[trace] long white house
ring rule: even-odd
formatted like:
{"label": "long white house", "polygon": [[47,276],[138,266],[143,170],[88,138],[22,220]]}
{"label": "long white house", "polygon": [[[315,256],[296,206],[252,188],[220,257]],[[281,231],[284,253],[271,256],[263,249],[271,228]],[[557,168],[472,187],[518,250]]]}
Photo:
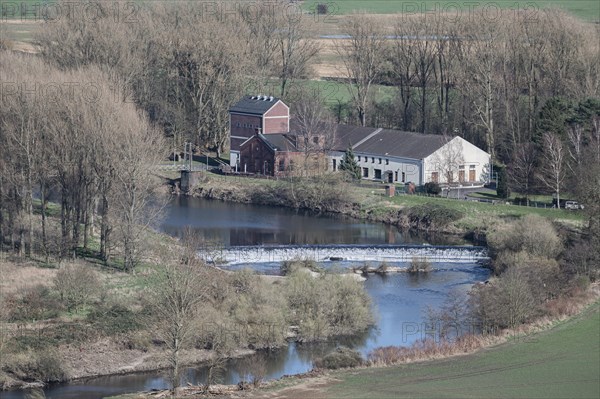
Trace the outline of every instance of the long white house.
{"label": "long white house", "polygon": [[352,147],[357,162],[361,169],[362,178],[393,183],[406,183],[410,182],[420,185],[430,182],[482,184],[488,180],[490,155],[476,146],[458,136],[450,138],[440,135],[430,135],[392,130],[369,128],[357,128],[340,124],[336,133],[335,148],[330,152],[331,168],[337,170],[347,148]]}

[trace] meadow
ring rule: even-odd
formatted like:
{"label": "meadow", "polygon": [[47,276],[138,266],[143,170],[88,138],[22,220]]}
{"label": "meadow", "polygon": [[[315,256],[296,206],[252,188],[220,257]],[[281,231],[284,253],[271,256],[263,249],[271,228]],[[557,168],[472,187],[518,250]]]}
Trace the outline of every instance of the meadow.
{"label": "meadow", "polygon": [[454,15],[467,13],[474,7],[478,5],[483,8],[491,14],[502,10],[510,12],[516,12],[523,11],[535,19],[535,13],[546,7],[555,7],[563,9],[586,20],[595,21],[600,20],[600,3],[594,0],[548,0],[526,1],[503,0],[465,1],[441,0],[422,0],[418,1],[396,0],[371,0],[367,1],[361,0],[310,0],[304,2],[304,8],[309,11],[314,11],[317,4],[327,4],[329,15],[343,15],[359,11],[374,14],[386,14],[401,13],[412,14],[438,12],[447,12]]}
{"label": "meadow", "polygon": [[558,324],[545,331],[527,336],[518,336],[504,344],[472,354],[451,358],[383,368],[370,368],[353,371],[334,372],[326,377],[303,383],[284,381],[276,383],[269,391],[255,397],[284,398],[308,397],[321,398],[437,398],[600,398],[600,303],[596,302],[579,315]]}

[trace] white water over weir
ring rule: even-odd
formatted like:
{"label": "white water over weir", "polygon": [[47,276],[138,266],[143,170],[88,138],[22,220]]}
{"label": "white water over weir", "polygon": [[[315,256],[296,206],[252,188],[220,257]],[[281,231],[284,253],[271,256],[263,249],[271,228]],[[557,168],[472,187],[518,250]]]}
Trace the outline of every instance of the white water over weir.
{"label": "white water over weir", "polygon": [[484,262],[489,259],[486,247],[470,246],[442,246],[420,245],[284,245],[277,246],[246,246],[232,247],[208,253],[200,253],[201,257],[209,261],[231,264],[242,264],[277,262],[294,259],[312,259],[316,261],[336,261],[341,260],[350,261],[409,262],[414,258],[424,258],[433,263],[473,263]]}

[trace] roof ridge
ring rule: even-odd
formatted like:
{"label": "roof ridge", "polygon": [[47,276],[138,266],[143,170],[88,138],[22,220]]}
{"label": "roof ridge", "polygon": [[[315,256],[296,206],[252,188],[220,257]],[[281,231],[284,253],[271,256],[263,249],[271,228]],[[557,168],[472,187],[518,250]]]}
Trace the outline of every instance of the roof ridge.
{"label": "roof ridge", "polygon": [[380,129],[377,129],[373,132],[352,146],[352,149],[354,149],[373,137],[380,133],[380,132],[384,130],[383,128],[378,128]]}

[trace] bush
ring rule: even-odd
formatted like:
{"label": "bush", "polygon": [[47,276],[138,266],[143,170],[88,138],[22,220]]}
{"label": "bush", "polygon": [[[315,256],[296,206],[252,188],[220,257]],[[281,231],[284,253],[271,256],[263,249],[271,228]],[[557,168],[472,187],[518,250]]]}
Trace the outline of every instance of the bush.
{"label": "bush", "polygon": [[29,352],[12,355],[3,363],[3,371],[15,377],[24,381],[41,381],[46,383],[63,381],[66,377],[66,374],[62,368],[62,363],[57,353],[50,350],[45,350],[38,352]]}
{"label": "bush", "polygon": [[120,304],[115,304],[109,307],[98,307],[94,309],[88,314],[87,319],[97,330],[107,335],[113,335],[120,334],[139,329],[141,325],[137,316],[135,313],[126,307]]}
{"label": "bush", "polygon": [[317,5],[317,14],[320,15],[324,15],[328,14],[329,7],[328,4],[324,3],[320,3],[318,4]]}
{"label": "bush", "polygon": [[505,199],[510,197],[510,190],[508,184],[508,179],[506,171],[506,167],[502,166],[495,165],[494,168],[498,173],[498,178],[496,191],[499,198]]}
{"label": "bush", "polygon": [[387,262],[383,261],[384,262],[381,262],[379,266],[376,270],[376,273],[381,274],[386,274],[388,271],[390,266],[389,265]]}
{"label": "bush", "polygon": [[55,288],[69,311],[76,310],[83,305],[88,304],[99,291],[100,282],[95,272],[88,267],[78,265],[64,266],[58,271],[54,281]]}
{"label": "bush", "polygon": [[415,206],[409,209],[407,214],[410,226],[415,228],[436,229],[443,228],[447,226],[451,223],[459,220],[464,216],[463,212],[454,209],[448,208],[442,205],[434,203],[427,203],[421,205]]}
{"label": "bush", "polygon": [[420,257],[414,256],[411,261],[411,263],[408,269],[408,272],[413,273],[426,272],[430,272],[431,270],[431,263],[428,259],[427,257]]}
{"label": "bush", "polygon": [[333,335],[343,335],[350,334],[365,330],[373,321],[370,304],[370,299],[361,283],[341,275],[325,275],[319,278],[315,278],[305,273],[295,273],[288,277],[284,286],[284,292],[287,299],[289,319],[289,324],[299,327],[300,338],[304,340],[317,340],[326,338]]}
{"label": "bush", "polygon": [[505,251],[516,253],[523,252],[538,257],[555,259],[562,252],[563,244],[556,230],[551,222],[545,218],[537,215],[526,215],[518,220],[499,227],[488,233],[488,243],[490,248],[495,255]]}
{"label": "bush", "polygon": [[33,287],[29,287],[22,289],[19,295],[7,298],[6,302],[6,307],[8,311],[8,319],[11,321],[27,321],[42,320],[57,317],[63,309],[61,305],[53,295],[48,287],[42,285],[38,285]]}
{"label": "bush", "polygon": [[355,368],[363,364],[363,360],[359,352],[345,347],[340,347],[334,351],[315,361],[315,367],[325,369]]}
{"label": "bush", "polygon": [[436,196],[440,194],[442,190],[439,184],[435,182],[429,182],[424,185],[425,192],[429,195],[434,195]]}
{"label": "bush", "polygon": [[315,260],[306,258],[303,259],[299,258],[295,258],[295,259],[283,261],[280,267],[280,271],[281,275],[285,276],[290,275],[297,271],[304,269],[309,270],[313,272],[322,273],[324,270],[318,264]]}
{"label": "bush", "polygon": [[385,347],[380,347],[375,349],[368,354],[368,359],[371,365],[390,365],[395,364],[403,360],[406,356],[407,348],[400,347],[394,346],[389,346]]}

